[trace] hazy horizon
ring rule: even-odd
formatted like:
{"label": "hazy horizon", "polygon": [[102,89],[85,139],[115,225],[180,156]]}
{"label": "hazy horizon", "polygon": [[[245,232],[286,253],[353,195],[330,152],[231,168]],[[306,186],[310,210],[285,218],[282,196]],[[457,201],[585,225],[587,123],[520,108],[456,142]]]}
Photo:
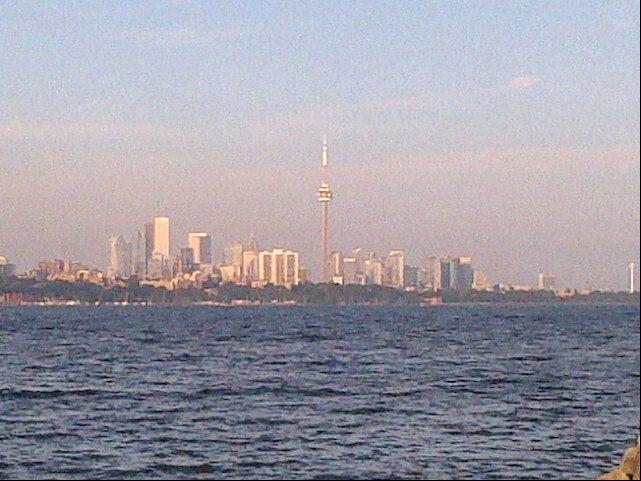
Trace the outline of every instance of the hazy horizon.
{"label": "hazy horizon", "polygon": [[206,3],[174,0],[153,2],[48,2],[25,2],[0,5],[0,63],[5,73],[0,79],[0,252],[25,271],[43,258],[71,258],[104,268],[108,262],[110,236],[121,234],[130,239],[134,230],[161,212],[171,216],[173,251],[186,244],[188,231],[210,232],[214,257],[220,258],[225,245],[255,234],[262,247],[288,247],[298,250],[316,279],[320,254],[320,209],[316,197],[320,176],[321,138],[328,134],[333,199],[330,209],[332,249],[348,251],[356,247],[383,254],[392,249],[404,249],[409,263],[422,266],[427,255],[472,255],[475,266],[493,281],[535,285],[537,272],[556,273],[562,286],[627,289],[627,263],[639,260],[640,229],[639,66],[639,6],[637,2],[462,2],[457,4],[412,2],[298,2]]}

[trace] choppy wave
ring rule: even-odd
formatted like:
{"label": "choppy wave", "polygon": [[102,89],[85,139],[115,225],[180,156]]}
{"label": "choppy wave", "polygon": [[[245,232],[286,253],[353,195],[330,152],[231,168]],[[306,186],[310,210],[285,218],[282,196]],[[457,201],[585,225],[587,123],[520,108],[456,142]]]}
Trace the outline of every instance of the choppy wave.
{"label": "choppy wave", "polygon": [[633,436],[639,417],[639,308],[609,306],[509,306],[420,308],[402,307],[275,307],[234,309],[158,307],[140,309],[79,307],[62,309],[0,308],[0,478],[275,479],[555,478],[570,476],[589,479],[615,464]]}

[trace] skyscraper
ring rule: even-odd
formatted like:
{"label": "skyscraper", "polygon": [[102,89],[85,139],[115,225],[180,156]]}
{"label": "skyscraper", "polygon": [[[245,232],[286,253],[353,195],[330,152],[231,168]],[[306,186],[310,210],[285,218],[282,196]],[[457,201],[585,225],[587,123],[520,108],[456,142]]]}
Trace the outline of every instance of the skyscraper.
{"label": "skyscraper", "polygon": [[343,275],[343,284],[356,284],[357,280],[358,266],[356,257],[351,256],[343,257],[342,267]]}
{"label": "skyscraper", "polygon": [[298,252],[280,249],[274,249],[271,251],[261,251],[259,254],[259,277],[264,283],[291,288],[293,286],[299,284],[299,273],[300,265]]}
{"label": "skyscraper", "polygon": [[451,283],[450,280],[450,258],[446,257],[439,260],[439,269],[437,275],[438,276],[437,283],[438,287],[437,290],[444,290],[449,289]]}
{"label": "skyscraper", "polygon": [[331,282],[333,270],[332,268],[330,244],[329,239],[329,204],[332,199],[332,192],[329,185],[328,172],[328,157],[326,137],[324,137],[323,142],[321,165],[321,183],[318,192],[318,200],[321,204],[322,210],[321,235],[321,282]]}
{"label": "skyscraper", "polygon": [[418,288],[419,268],[415,266],[405,265],[404,268],[404,284],[406,289],[410,289],[415,290]]}
{"label": "skyscraper", "polygon": [[343,277],[343,254],[339,251],[334,251],[331,253],[332,273],[332,277]]}
{"label": "skyscraper", "polygon": [[170,257],[170,223],[168,217],[156,217],[154,220],[154,241],[153,256],[167,261]]}
{"label": "skyscraper", "polygon": [[144,276],[146,263],[145,256],[144,235],[138,230],[136,230],[132,241],[132,273],[140,277]]}
{"label": "skyscraper", "polygon": [[427,258],[425,270],[426,272],[426,276],[425,280],[426,286],[429,290],[436,291],[441,288],[440,281],[440,262],[437,256],[431,256]]}
{"label": "skyscraper", "polygon": [[460,267],[459,259],[455,257],[449,260],[449,286],[445,286],[453,289],[457,289],[458,277],[459,265]]}
{"label": "skyscraper", "polygon": [[198,232],[192,232],[188,234],[188,247],[193,250],[193,262],[196,264],[207,264],[211,263],[211,238],[208,233]]}
{"label": "skyscraper", "polygon": [[383,264],[381,260],[372,256],[366,260],[365,265],[365,280],[366,284],[383,285]]}
{"label": "skyscraper", "polygon": [[470,256],[460,256],[450,260],[450,283],[449,287],[456,290],[468,290],[472,288],[473,278],[472,260]]}
{"label": "skyscraper", "polygon": [[244,247],[242,242],[236,242],[226,248],[225,246],[223,253],[224,265],[228,267],[228,272],[233,272],[232,279],[234,283],[239,283],[242,281],[243,273],[243,261]]}
{"label": "skyscraper", "polygon": [[154,222],[147,222],[144,226],[144,248],[145,252],[144,259],[145,264],[144,269],[144,274],[148,275],[151,269],[151,265],[153,257],[154,245]]}
{"label": "skyscraper", "polygon": [[403,289],[405,285],[404,274],[405,263],[404,252],[401,250],[397,250],[393,251],[390,251],[389,255],[385,258],[384,267],[384,285],[385,285],[399,289]]}
{"label": "skyscraper", "polygon": [[249,285],[258,280],[259,270],[259,249],[258,244],[254,236],[252,235],[249,241],[243,246],[242,259],[242,267],[243,271],[242,276],[242,282]]}
{"label": "skyscraper", "polygon": [[126,242],[122,236],[117,236],[110,239],[110,264],[108,272],[110,278],[127,278],[131,275],[132,259],[132,247],[131,243]]}

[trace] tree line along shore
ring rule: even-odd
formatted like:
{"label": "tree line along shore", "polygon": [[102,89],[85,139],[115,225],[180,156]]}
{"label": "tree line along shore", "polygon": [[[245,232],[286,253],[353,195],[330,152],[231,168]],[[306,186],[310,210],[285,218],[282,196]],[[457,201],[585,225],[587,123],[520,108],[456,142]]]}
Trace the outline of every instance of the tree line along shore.
{"label": "tree line along shore", "polygon": [[307,283],[289,288],[270,285],[260,288],[231,284],[226,284],[202,288],[169,289],[139,284],[136,279],[131,279],[122,285],[108,286],[83,282],[49,281],[38,281],[13,277],[2,277],[0,281],[0,303],[11,304],[52,303],[69,301],[94,304],[131,303],[159,304],[166,303],[181,304],[204,303],[239,304],[283,303],[298,304],[378,304],[433,305],[453,303],[548,303],[552,304],[591,303],[639,304],[639,293],[593,291],[589,293],[576,293],[562,297],[551,291],[484,291],[468,290],[464,291],[448,290],[433,292],[404,291],[380,285],[344,285]]}

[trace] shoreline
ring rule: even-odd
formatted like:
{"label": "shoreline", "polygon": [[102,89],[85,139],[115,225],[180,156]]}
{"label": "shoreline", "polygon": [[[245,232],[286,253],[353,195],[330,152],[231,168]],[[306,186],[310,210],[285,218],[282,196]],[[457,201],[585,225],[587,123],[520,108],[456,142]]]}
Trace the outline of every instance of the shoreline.
{"label": "shoreline", "polygon": [[0,303],[0,309],[4,307],[137,307],[215,307],[219,308],[242,307],[288,306],[293,307],[309,306],[320,307],[330,306],[335,307],[365,307],[380,306],[438,308],[448,306],[466,307],[481,306],[485,307],[492,306],[614,306],[640,306],[639,302],[609,302],[605,301],[599,302],[578,302],[574,301],[554,302],[520,302],[516,301],[498,302],[447,302],[439,304],[423,303],[302,303],[294,301],[259,302],[253,301],[242,301],[229,303],[213,301],[207,301],[187,303],[174,303],[168,302],[164,303],[142,302],[98,302],[94,303],[81,301],[40,301],[34,302]]}

